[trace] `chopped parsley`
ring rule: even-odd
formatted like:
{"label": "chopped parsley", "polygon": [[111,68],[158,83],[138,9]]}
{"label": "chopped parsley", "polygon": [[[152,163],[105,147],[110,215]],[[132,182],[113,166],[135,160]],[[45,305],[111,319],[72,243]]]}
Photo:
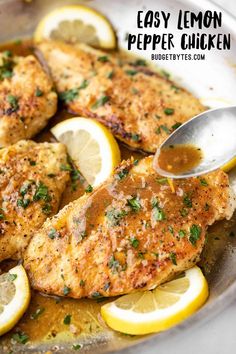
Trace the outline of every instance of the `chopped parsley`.
{"label": "chopped parsley", "polygon": [[85,190],[86,193],[91,193],[93,191],[93,187],[90,185],[88,185]]}
{"label": "chopped parsley", "polygon": [[14,63],[9,57],[8,55],[4,55],[6,56],[2,58],[2,65],[0,67],[0,81],[1,81],[6,78],[11,78],[13,75],[13,68],[15,64]]}
{"label": "chopped parsley", "polygon": [[156,207],[154,208],[153,209],[153,216],[156,221],[161,221],[166,219],[166,217],[164,212],[160,207]]}
{"label": "chopped parsley", "polygon": [[71,319],[72,315],[69,315],[69,314],[65,316],[63,322],[65,325],[69,325],[71,323]]}
{"label": "chopped parsley", "polygon": [[92,109],[96,109],[103,106],[104,105],[109,101],[109,96],[103,95],[105,96],[101,96],[92,106]]}
{"label": "chopped parsley", "polygon": [[17,274],[8,273],[10,274],[8,274],[8,279],[9,281],[13,281],[17,278]]}
{"label": "chopped parsley", "polygon": [[112,79],[114,75],[114,71],[113,70],[111,71],[107,74],[107,77],[108,79]]}
{"label": "chopped parsley", "polygon": [[165,125],[161,125],[160,128],[165,132],[168,134],[170,134],[170,132],[169,128]]}
{"label": "chopped parsley", "polygon": [[18,110],[19,106],[18,102],[18,98],[16,96],[12,95],[8,95],[7,97],[7,101],[10,105],[13,112],[14,110],[14,112]]}
{"label": "chopped parsley", "polygon": [[156,134],[161,134],[161,130],[168,134],[170,134],[170,129],[165,125],[160,125],[155,131]]}
{"label": "chopped parsley", "polygon": [[168,115],[173,115],[174,113],[174,109],[172,108],[165,108],[164,111],[165,114]]}
{"label": "chopped parsley", "polygon": [[132,140],[136,142],[140,141],[140,135],[136,133],[132,133],[131,138]]}
{"label": "chopped parsley", "polygon": [[42,207],[42,209],[43,213],[47,215],[51,213],[52,209],[52,207],[49,203],[45,203]]}
{"label": "chopped parsley", "polygon": [[72,167],[69,165],[67,165],[61,164],[60,169],[62,171],[70,171],[71,172],[72,171]]}
{"label": "chopped parsley", "polygon": [[127,168],[123,168],[122,170],[118,172],[115,176],[116,179],[121,180],[125,178],[129,174],[129,170]]}
{"label": "chopped parsley", "polygon": [[74,89],[70,89],[66,91],[64,91],[58,94],[60,100],[66,103],[68,103],[75,100],[77,97],[79,93],[79,89],[77,88],[72,88]]}
{"label": "chopped parsley", "polygon": [[142,59],[138,59],[132,64],[135,66],[147,66],[147,64],[146,60]]}
{"label": "chopped parsley", "polygon": [[171,78],[170,77],[170,73],[166,72],[168,71],[162,70],[161,71],[161,75],[167,79]]}
{"label": "chopped parsley", "polygon": [[106,291],[109,289],[110,285],[110,284],[108,281],[107,284],[106,282],[103,288],[105,292]]}
{"label": "chopped parsley", "polygon": [[119,261],[116,260],[113,255],[112,255],[108,263],[108,267],[111,269],[112,269],[113,272],[116,272],[118,269],[120,264]]}
{"label": "chopped parsley", "polygon": [[132,247],[137,248],[138,248],[139,244],[139,240],[137,238],[133,237],[130,239],[130,242],[132,246]]}
{"label": "chopped parsley", "polygon": [[12,57],[12,52],[10,50],[6,50],[2,52],[3,55],[9,58]]}
{"label": "chopped parsley", "polygon": [[40,97],[43,96],[43,91],[41,90],[37,87],[36,92],[35,90],[35,95],[36,97]]}
{"label": "chopped parsley", "polygon": [[105,55],[103,56],[98,57],[98,61],[103,62],[108,62],[109,60],[108,56]]}
{"label": "chopped parsley", "polygon": [[185,237],[186,233],[186,231],[181,229],[181,231],[180,229],[178,233],[180,238],[181,238]]}
{"label": "chopped parsley", "polygon": [[75,350],[80,350],[82,347],[82,345],[80,344],[73,344],[72,349]]}
{"label": "chopped parsley", "polygon": [[165,177],[163,178],[156,178],[157,183],[161,184],[165,184],[168,183],[168,179]]}
{"label": "chopped parsley", "polygon": [[208,186],[208,181],[207,183],[206,179],[202,178],[200,178],[200,184],[203,186]]}
{"label": "chopped parsley", "polygon": [[201,233],[201,227],[197,225],[193,224],[190,228],[190,234],[189,241],[193,244],[191,245],[196,245],[197,240],[199,240]]}
{"label": "chopped parsley", "polygon": [[134,76],[139,72],[136,70],[128,69],[130,70],[126,70],[125,73],[130,76]]}
{"label": "chopped parsley", "polygon": [[44,183],[40,181],[37,186],[36,189],[34,196],[33,195],[33,200],[36,201],[43,200],[47,202],[51,201],[51,198],[49,194],[48,188]]}
{"label": "chopped parsley", "polygon": [[204,210],[207,211],[209,210],[210,206],[207,202],[204,207]]}
{"label": "chopped parsley", "polygon": [[27,181],[21,186],[20,191],[21,196],[25,196],[27,194],[32,183],[33,182]]}
{"label": "chopped parsley", "polygon": [[78,90],[84,89],[88,86],[89,82],[88,80],[83,80],[83,81],[79,87]]}
{"label": "chopped parsley", "polygon": [[23,332],[16,332],[18,333],[14,333],[12,336],[12,339],[21,344],[26,344],[29,340],[29,336]]}
{"label": "chopped parsley", "polygon": [[152,213],[154,220],[159,221],[165,220],[166,218],[164,211],[159,207],[159,204],[157,198],[153,198],[151,202],[152,207],[153,211]]}
{"label": "chopped parsley", "polygon": [[181,216],[184,217],[188,215],[188,210],[186,208],[182,208],[180,211]]}
{"label": "chopped parsley", "polygon": [[34,320],[38,318],[45,310],[45,308],[39,308],[37,309],[36,310],[36,311],[30,315],[30,319]]}
{"label": "chopped parsley", "polygon": [[174,265],[177,265],[176,254],[173,252],[172,251],[169,255],[170,260],[171,260]]}
{"label": "chopped parsley", "polygon": [[28,199],[20,198],[22,199],[18,199],[17,202],[17,206],[21,207],[25,209],[29,206],[30,202],[30,199]]}
{"label": "chopped parsley", "polygon": [[36,161],[32,160],[29,160],[30,165],[32,166],[36,166]]}
{"label": "chopped parsley", "polygon": [[70,288],[65,285],[63,289],[63,293],[65,296],[69,294],[71,290]]}
{"label": "chopped parsley", "polygon": [[92,293],[92,298],[94,299],[101,298],[102,294],[101,296],[100,292],[96,291]]}
{"label": "chopped parsley", "polygon": [[173,227],[169,225],[168,227],[168,231],[169,230],[171,234],[175,234],[174,233]]}
{"label": "chopped parsley", "polygon": [[85,285],[85,281],[82,279],[81,278],[79,285],[82,287],[86,286]]}
{"label": "chopped parsley", "polygon": [[120,211],[113,208],[113,209],[110,210],[106,212],[105,216],[107,217],[110,226],[118,226],[120,222],[120,221],[123,217],[127,215],[127,212],[123,210]]}
{"label": "chopped parsley", "polygon": [[178,93],[180,90],[180,88],[175,85],[171,85],[171,89],[175,90],[175,93]]}
{"label": "chopped parsley", "polygon": [[189,193],[186,193],[183,199],[183,203],[184,203],[186,207],[191,208],[192,206],[192,201]]}
{"label": "chopped parsley", "polygon": [[84,182],[84,178],[81,174],[80,172],[74,165],[68,155],[68,165],[66,165],[62,164],[60,167],[61,170],[64,171],[68,171],[70,172],[70,176],[72,183],[72,190],[76,190],[77,188],[77,181]]}
{"label": "chopped parsley", "polygon": [[175,130],[179,128],[182,124],[183,123],[177,122],[173,125],[172,126],[172,130]]}
{"label": "chopped parsley", "polygon": [[133,94],[138,94],[140,92],[135,88],[133,87],[131,90]]}
{"label": "chopped parsley", "polygon": [[152,208],[158,207],[159,203],[158,205],[158,201],[156,197],[155,197],[153,198],[152,199],[151,204]]}
{"label": "chopped parsley", "polygon": [[141,208],[141,206],[140,201],[138,197],[134,197],[128,200],[128,204],[132,209],[135,212],[139,211]]}
{"label": "chopped parsley", "polygon": [[48,233],[48,237],[51,239],[55,239],[56,237],[60,237],[60,233],[54,228],[51,228],[49,232]]}

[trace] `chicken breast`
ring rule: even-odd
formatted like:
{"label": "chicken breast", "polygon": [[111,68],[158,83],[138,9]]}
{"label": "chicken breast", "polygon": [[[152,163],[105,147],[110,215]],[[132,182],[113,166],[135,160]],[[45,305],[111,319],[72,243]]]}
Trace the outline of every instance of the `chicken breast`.
{"label": "chicken breast", "polygon": [[152,168],[152,157],[148,157],[138,162],[133,161],[124,162],[116,171],[115,175],[89,195],[87,194],[67,206],[52,218],[47,220],[41,229],[35,233],[27,249],[24,259],[24,265],[27,270],[33,288],[49,294],[66,295],[75,298],[87,297],[112,296],[124,294],[139,290],[151,289],[164,282],[180,271],[188,269],[198,261],[204,244],[207,227],[219,219],[228,218],[232,215],[235,202],[232,198],[227,174],[220,170],[200,178],[183,179],[174,181],[174,190],[165,178],[160,177]]}
{"label": "chicken breast", "polygon": [[145,66],[143,60],[138,60],[131,65],[127,63],[122,64],[120,60],[107,54],[84,45],[74,47],[67,44],[52,41],[39,44],[38,48],[48,65],[59,95],[71,112],[84,116],[97,119],[109,128],[116,137],[131,147],[153,153],[164,139],[182,123],[203,111],[204,108],[197,98],[185,90],[177,86],[171,81]]}
{"label": "chicken breast", "polygon": [[61,165],[67,163],[67,156],[65,146],[59,143],[52,144],[48,143],[37,143],[23,140],[9,147],[0,150],[0,200],[1,204],[0,217],[0,261],[9,258],[17,259],[21,258],[22,253],[28,244],[33,231],[35,231],[39,229],[48,216],[55,214],[58,210],[61,195],[69,178],[68,172],[61,170]]}
{"label": "chicken breast", "polygon": [[50,117],[55,114],[57,107],[57,95],[53,90],[52,81],[43,69],[38,61],[34,56],[20,57],[13,57],[10,51],[6,51],[0,54],[0,146],[8,146],[22,139],[27,139],[32,137],[45,127]]}

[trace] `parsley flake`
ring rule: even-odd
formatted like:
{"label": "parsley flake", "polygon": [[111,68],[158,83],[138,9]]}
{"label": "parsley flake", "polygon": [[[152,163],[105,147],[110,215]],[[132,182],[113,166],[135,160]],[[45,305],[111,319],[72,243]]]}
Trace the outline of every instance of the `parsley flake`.
{"label": "parsley flake", "polygon": [[19,106],[18,102],[18,98],[17,97],[12,95],[8,95],[7,97],[7,101],[10,105],[13,112],[14,110],[14,112],[18,110]]}
{"label": "parsley flake", "polygon": [[197,240],[199,240],[201,233],[201,227],[197,225],[193,224],[190,229],[190,234],[189,241],[193,244],[191,245],[196,245]]}
{"label": "parsley flake", "polygon": [[92,105],[92,109],[96,109],[103,106],[104,105],[109,101],[109,97],[105,95],[103,96],[102,96]]}
{"label": "parsley flake", "polygon": [[168,115],[173,115],[174,113],[174,109],[172,108],[165,108],[164,111],[165,114]]}
{"label": "parsley flake", "polygon": [[170,260],[171,260],[174,265],[177,265],[176,254],[173,252],[172,251],[169,255]]}
{"label": "parsley flake", "polygon": [[132,247],[137,248],[138,248],[139,244],[139,240],[137,238],[133,237],[130,239],[130,242],[132,246]]}
{"label": "parsley flake", "polygon": [[132,209],[135,212],[139,211],[141,208],[140,199],[139,201],[138,197],[134,197],[128,200],[128,204]]}
{"label": "parsley flake", "polygon": [[65,325],[69,325],[71,323],[71,319],[72,315],[69,315],[69,314],[65,316],[63,322]]}

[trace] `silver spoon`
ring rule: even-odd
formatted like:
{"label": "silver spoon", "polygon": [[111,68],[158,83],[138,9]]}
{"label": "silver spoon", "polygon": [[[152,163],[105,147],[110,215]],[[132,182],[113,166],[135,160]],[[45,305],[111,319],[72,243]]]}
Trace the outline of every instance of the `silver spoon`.
{"label": "silver spoon", "polygon": [[[209,110],[196,116],[182,125],[167,138],[158,149],[154,157],[154,167],[157,172],[164,177],[179,178],[183,178],[197,176],[213,171],[222,166],[236,156],[236,106],[229,107]],[[200,148],[203,154],[203,157],[200,163],[194,168],[180,174],[175,174],[161,169],[158,164],[158,160],[160,153],[163,148],[167,148],[171,146],[179,145],[180,144],[190,144]]]}

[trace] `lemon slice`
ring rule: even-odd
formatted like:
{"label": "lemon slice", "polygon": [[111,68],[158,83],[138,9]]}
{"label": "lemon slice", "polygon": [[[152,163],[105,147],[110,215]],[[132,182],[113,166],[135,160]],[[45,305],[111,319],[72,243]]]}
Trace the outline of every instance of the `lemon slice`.
{"label": "lemon slice", "polygon": [[64,121],[58,124],[51,129],[52,134],[57,138],[57,140],[65,144],[69,154],[75,162],[83,176],[84,176],[88,183],[95,187],[105,181],[112,173],[114,169],[120,162],[120,151],[117,143],[115,139],[108,129],[100,123],[92,119],[76,117]]}
{"label": "lemon slice", "polygon": [[197,310],[206,300],[208,296],[208,286],[205,278],[199,268],[196,266],[183,273],[184,274],[169,282],[162,285],[151,291],[139,292],[123,296],[114,301],[104,305],[101,309],[101,313],[103,318],[109,326],[113,329],[124,333],[136,335],[141,335],[165,330],[185,319]]}
{"label": "lemon slice", "polygon": [[220,168],[225,172],[228,172],[233,169],[236,165],[236,157],[234,158],[227,163]]}
{"label": "lemon slice", "polygon": [[60,40],[71,43],[76,43],[80,42],[88,44],[92,46],[108,49],[114,49],[117,45],[116,35],[112,26],[108,19],[94,9],[80,5],[73,6],[65,6],[52,11],[41,20],[37,27],[33,38],[38,42],[44,39],[49,39]]}
{"label": "lemon slice", "polygon": [[30,288],[27,276],[25,271],[22,265],[18,265],[10,270],[9,272],[0,275],[0,336],[12,329],[22,316],[26,310],[29,304],[30,300]]}

